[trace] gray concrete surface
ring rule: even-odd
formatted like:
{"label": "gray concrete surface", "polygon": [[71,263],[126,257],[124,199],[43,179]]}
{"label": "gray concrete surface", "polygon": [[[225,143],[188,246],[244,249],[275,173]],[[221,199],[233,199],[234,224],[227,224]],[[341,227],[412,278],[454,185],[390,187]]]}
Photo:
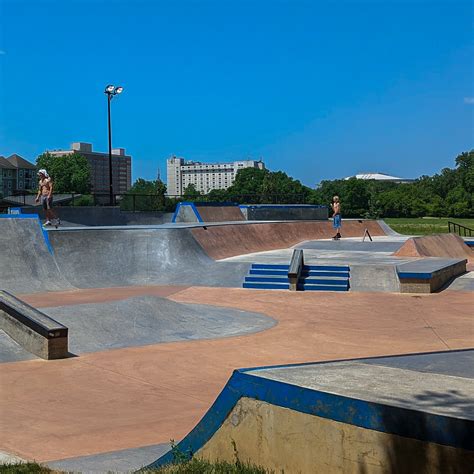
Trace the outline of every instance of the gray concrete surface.
{"label": "gray concrete surface", "polygon": [[210,259],[194,238],[188,229],[176,228],[169,229],[165,228],[121,229],[110,228],[102,230],[88,228],[83,230],[54,232],[49,233],[57,263],[62,272],[74,286],[81,288],[155,284],[169,284],[232,287],[240,287],[249,268],[249,264],[222,264]]}
{"label": "gray concrete surface", "polygon": [[44,240],[40,226],[36,219],[0,219],[0,288],[14,293],[26,293],[67,289],[72,289],[72,285],[62,276],[54,258],[49,252]]}
{"label": "gray concrete surface", "polygon": [[[380,366],[374,362],[368,363],[362,360],[312,364],[301,366],[274,368],[250,371],[250,375],[281,381],[295,385],[358,399],[441,415],[445,415],[474,420],[474,384],[469,372],[465,372],[462,377],[438,372],[415,370],[416,365],[406,366],[389,366],[390,362],[386,358]],[[468,359],[474,366],[474,351],[461,353],[464,365]],[[444,364],[455,364],[456,355]]]}
{"label": "gray concrete surface", "polygon": [[398,368],[420,372],[426,372],[436,374],[441,374],[474,379],[474,350],[460,350],[456,351],[442,352],[391,357],[385,357],[362,359],[358,361],[367,364]]}
{"label": "gray concrete surface", "polygon": [[21,361],[24,360],[38,359],[38,357],[34,355],[27,351],[22,347],[14,340],[7,334],[2,330],[0,330],[0,363]]}
{"label": "gray concrete surface", "polygon": [[203,305],[177,303],[164,298],[149,296],[142,296],[114,302],[85,304],[42,309],[45,313],[69,327],[69,342],[70,352],[77,354],[89,352],[177,341],[228,337],[257,332],[270,328],[276,324],[275,320],[262,314],[246,312],[241,310]]}
{"label": "gray concrete surface", "polygon": [[446,287],[450,290],[461,291],[474,291],[474,273],[473,271],[465,273],[467,274],[462,275],[457,278]]}
{"label": "gray concrete surface", "polygon": [[105,473],[112,472],[125,473],[134,472],[143,467],[150,464],[162,455],[171,449],[171,445],[167,443],[155,445],[104,453],[97,455],[93,455],[47,462],[47,466],[52,469],[56,469],[66,472],[72,472],[85,474],[92,473]]}

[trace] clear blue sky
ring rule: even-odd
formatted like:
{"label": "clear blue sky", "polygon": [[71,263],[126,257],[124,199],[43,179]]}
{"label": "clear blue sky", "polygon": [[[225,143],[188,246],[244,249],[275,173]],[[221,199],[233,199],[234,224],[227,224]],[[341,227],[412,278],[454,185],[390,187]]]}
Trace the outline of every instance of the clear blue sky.
{"label": "clear blue sky", "polygon": [[105,84],[121,84],[126,90],[113,105],[113,146],[126,148],[133,157],[133,178],[154,179],[159,166],[164,176],[166,159],[174,153],[187,159],[217,161],[262,157],[271,170],[283,170],[308,185],[361,172],[379,171],[410,178],[439,171],[442,167],[453,167],[456,154],[473,147],[474,78],[473,1],[363,1],[168,0],[164,1],[0,0],[0,156],[16,152],[31,160],[46,149],[67,148],[72,141],[92,142],[95,150],[106,151],[107,144]]}

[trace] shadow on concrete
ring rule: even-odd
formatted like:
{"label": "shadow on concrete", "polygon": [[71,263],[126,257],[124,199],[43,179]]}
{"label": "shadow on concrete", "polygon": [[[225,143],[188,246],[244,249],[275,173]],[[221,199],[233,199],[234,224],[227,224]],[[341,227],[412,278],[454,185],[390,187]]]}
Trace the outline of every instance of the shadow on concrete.
{"label": "shadow on concrete", "polygon": [[[472,473],[474,469],[474,451],[460,448],[471,445],[473,436],[472,425],[474,407],[472,401],[457,390],[446,390],[441,392],[427,391],[414,395],[414,404],[417,410],[393,410],[393,406],[401,406],[406,405],[406,400],[393,398],[393,404],[383,411],[383,424],[388,432],[406,433],[406,437],[394,435],[387,438],[386,452],[384,457],[387,461],[387,465],[383,467],[383,472],[394,473]],[[432,439],[435,432],[441,432],[442,436],[451,441],[451,446],[439,443],[423,441]],[[435,413],[440,413],[440,406],[446,414],[441,423]],[[365,473],[371,471],[366,464],[361,465],[360,473]],[[453,444],[459,448],[454,448]]]}

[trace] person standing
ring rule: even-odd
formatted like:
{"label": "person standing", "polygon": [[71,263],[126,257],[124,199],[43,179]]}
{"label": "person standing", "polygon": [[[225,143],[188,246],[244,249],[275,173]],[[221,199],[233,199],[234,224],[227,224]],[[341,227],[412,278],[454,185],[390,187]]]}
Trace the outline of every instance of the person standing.
{"label": "person standing", "polygon": [[57,226],[61,223],[56,213],[53,209],[53,182],[51,178],[45,169],[40,169],[38,172],[39,183],[38,188],[38,192],[35,201],[37,203],[41,201],[42,206],[45,211],[46,219],[44,225],[47,226],[52,225],[52,221],[55,220],[56,221],[55,225]]}
{"label": "person standing", "polygon": [[333,226],[336,231],[336,235],[333,238],[333,240],[337,240],[341,239],[340,228],[341,230],[341,208],[340,201],[338,196],[334,196],[333,201],[331,205],[333,212]]}

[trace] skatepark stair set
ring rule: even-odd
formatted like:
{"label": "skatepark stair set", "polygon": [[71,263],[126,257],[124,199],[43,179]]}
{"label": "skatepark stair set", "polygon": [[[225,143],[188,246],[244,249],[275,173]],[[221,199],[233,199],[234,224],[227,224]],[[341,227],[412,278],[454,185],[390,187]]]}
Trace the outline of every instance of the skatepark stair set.
{"label": "skatepark stair set", "polygon": [[[350,287],[350,270],[349,266],[308,265],[303,265],[301,272],[297,281],[297,291],[348,291]],[[262,264],[252,264],[250,271],[243,284],[243,288],[266,289],[290,289],[290,280],[289,275],[290,265]]]}

